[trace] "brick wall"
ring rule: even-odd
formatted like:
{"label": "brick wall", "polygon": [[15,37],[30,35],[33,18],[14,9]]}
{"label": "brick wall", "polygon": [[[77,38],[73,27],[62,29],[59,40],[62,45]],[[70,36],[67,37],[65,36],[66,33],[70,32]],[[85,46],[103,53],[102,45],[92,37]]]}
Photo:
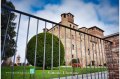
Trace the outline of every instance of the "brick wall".
{"label": "brick wall", "polygon": [[110,45],[110,43],[106,43],[105,47],[107,60],[107,64],[109,73],[108,77],[109,76],[108,78],[111,79],[119,79],[119,34],[114,34],[116,35],[109,36],[104,39],[106,39],[112,42]]}

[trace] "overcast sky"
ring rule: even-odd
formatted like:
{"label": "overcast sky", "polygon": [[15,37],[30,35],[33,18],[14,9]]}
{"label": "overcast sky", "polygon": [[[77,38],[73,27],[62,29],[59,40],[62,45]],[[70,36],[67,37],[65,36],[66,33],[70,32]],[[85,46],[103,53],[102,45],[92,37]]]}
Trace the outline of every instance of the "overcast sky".
{"label": "overcast sky", "polygon": [[[32,14],[55,22],[60,22],[61,20],[61,16],[59,16],[63,13],[68,13],[68,12],[72,13],[75,17],[74,18],[75,23],[79,25],[79,29],[81,27],[89,27],[96,26],[104,30],[104,35],[107,35],[118,32],[119,30],[119,22],[118,18],[119,18],[118,14],[119,10],[119,0],[11,0],[15,6],[16,9],[18,10]],[[18,41],[17,55],[20,55],[21,57],[21,61],[23,62],[25,54],[25,47],[26,37],[27,29],[28,17],[22,16],[21,19],[20,27],[20,31]],[[36,19],[31,19],[29,37],[29,39],[34,35],[36,34],[36,25],[37,27],[36,21],[37,23]],[[43,31],[42,30],[44,27],[44,22],[40,22],[39,27],[39,33]],[[18,22],[18,19],[19,15],[17,15],[15,22]],[[51,28],[51,25],[49,24],[48,23],[47,28]]]}

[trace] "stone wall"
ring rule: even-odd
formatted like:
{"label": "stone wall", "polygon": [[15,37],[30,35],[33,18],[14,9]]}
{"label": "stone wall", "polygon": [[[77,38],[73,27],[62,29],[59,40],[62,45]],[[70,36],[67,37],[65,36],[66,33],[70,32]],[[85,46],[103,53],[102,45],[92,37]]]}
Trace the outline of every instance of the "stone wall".
{"label": "stone wall", "polygon": [[108,44],[107,42],[105,47],[106,51],[107,63],[107,64],[109,72],[109,79],[119,79],[119,35],[117,32],[116,34],[108,36],[109,37],[106,37],[104,38],[112,42],[110,45],[110,43]]}

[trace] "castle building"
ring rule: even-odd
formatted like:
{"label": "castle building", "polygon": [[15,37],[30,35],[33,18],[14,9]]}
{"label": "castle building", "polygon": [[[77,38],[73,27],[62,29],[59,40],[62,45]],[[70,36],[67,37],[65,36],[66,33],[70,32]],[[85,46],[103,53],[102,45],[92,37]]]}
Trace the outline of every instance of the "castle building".
{"label": "castle building", "polygon": [[[62,42],[64,46],[65,50],[65,63],[66,65],[70,65],[72,59],[76,59],[78,58],[80,63],[84,66],[91,65],[104,65],[106,63],[104,54],[103,49],[104,51],[103,40],[98,39],[94,37],[90,36],[80,32],[71,30],[63,27],[60,27],[60,39]],[[88,33],[97,37],[103,38],[104,36],[104,31],[96,26],[95,26],[88,28],[84,27],[78,28],[78,25],[74,23],[74,15],[70,13],[64,13],[62,14],[61,15],[61,21],[59,23],[68,27],[70,27],[74,29],[79,30],[83,32]],[[55,26],[49,29],[47,29],[47,32],[52,33],[53,30],[53,34],[59,37],[59,27],[60,26],[56,25]],[[45,28],[44,30],[46,30]]]}

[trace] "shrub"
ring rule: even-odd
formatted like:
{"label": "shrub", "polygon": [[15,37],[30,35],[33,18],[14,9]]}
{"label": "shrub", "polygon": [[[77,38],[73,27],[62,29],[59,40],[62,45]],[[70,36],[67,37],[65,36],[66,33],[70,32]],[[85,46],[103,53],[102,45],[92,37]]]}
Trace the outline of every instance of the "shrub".
{"label": "shrub", "polygon": [[79,63],[79,59],[72,59],[72,63]]}
{"label": "shrub", "polygon": [[[36,66],[42,67],[43,65],[44,50],[44,35],[45,33],[39,33],[37,39],[38,37],[37,48],[36,62]],[[51,65],[51,58],[52,60],[51,55],[52,51],[51,53],[52,49],[52,34],[48,33],[46,33],[46,46],[45,52],[46,50],[45,55],[46,53],[45,58],[45,68],[49,68]],[[27,45],[27,58],[28,62],[32,65],[34,65],[34,61],[35,49],[36,40],[36,36],[37,35],[33,36],[30,40]],[[59,65],[59,40],[57,36],[53,35],[53,41],[54,39],[53,44],[53,66],[56,67]],[[62,43],[60,40],[60,54],[61,52],[60,57],[60,64],[63,65],[64,61],[64,48]]]}

